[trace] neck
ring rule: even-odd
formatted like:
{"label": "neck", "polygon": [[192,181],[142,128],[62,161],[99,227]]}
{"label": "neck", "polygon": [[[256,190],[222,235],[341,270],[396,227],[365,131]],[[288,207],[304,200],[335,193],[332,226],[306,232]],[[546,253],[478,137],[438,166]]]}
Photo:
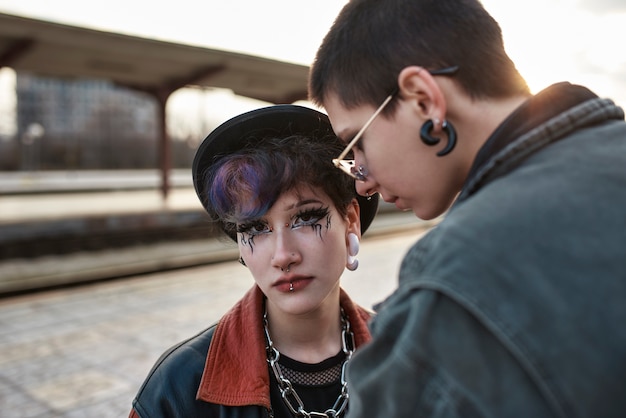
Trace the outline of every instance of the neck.
{"label": "neck", "polygon": [[528,96],[516,96],[511,98],[499,99],[490,99],[472,100],[467,97],[462,98],[449,106],[448,120],[456,127],[459,140],[459,146],[463,148],[464,163],[461,168],[467,175],[478,152],[490,136],[505,119],[523,103],[530,97]]}
{"label": "neck", "polygon": [[341,336],[342,332],[340,308],[338,300],[333,308],[327,308],[319,309],[314,312],[301,315],[292,315],[286,314],[267,301],[268,328],[275,347],[283,354],[295,360],[307,363],[317,363],[335,355],[341,350],[342,344]]}

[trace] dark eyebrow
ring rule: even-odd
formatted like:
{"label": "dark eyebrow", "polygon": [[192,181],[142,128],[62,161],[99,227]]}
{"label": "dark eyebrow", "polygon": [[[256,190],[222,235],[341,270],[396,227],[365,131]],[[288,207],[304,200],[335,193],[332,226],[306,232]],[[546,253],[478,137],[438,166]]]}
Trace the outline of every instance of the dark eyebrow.
{"label": "dark eyebrow", "polygon": [[323,204],[322,200],[312,198],[310,199],[300,200],[291,205],[287,206],[284,210],[293,210],[294,208],[298,208],[312,203],[317,204]]}
{"label": "dark eyebrow", "polygon": [[317,199],[306,199],[301,201],[295,202],[297,203],[293,205],[292,208],[295,208],[307,205],[308,204],[314,203],[319,204],[323,203],[323,202]]}
{"label": "dark eyebrow", "polygon": [[318,199],[310,198],[312,199],[307,199],[300,202],[299,202],[298,206],[302,206],[311,203],[322,203],[322,201]]}

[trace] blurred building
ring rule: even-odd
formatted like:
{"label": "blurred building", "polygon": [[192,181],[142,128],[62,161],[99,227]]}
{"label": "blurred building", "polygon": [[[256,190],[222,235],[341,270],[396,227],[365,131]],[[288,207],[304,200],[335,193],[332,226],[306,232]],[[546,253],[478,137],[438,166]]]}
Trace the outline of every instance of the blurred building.
{"label": "blurred building", "polygon": [[[15,79],[16,108],[15,112],[16,128],[14,137],[0,141],[0,170],[70,170],[93,169],[133,169],[156,168],[158,164],[157,117],[157,104],[152,96],[121,87],[105,80],[48,78],[17,72]],[[173,166],[189,166],[191,159],[191,152],[185,142],[173,141]]]}

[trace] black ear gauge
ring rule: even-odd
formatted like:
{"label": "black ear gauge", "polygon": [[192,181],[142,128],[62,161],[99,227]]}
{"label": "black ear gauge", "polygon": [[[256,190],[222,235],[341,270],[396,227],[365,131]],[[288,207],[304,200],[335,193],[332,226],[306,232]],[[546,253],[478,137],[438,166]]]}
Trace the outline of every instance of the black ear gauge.
{"label": "black ear gauge", "polygon": [[[437,153],[438,156],[444,156],[450,153],[454,148],[456,144],[457,139],[455,130],[451,123],[444,120],[442,127],[448,138],[448,142],[445,148]],[[433,146],[439,143],[442,139],[432,136],[431,132],[434,126],[433,120],[429,119],[422,126],[420,130],[420,137],[426,145]]]}

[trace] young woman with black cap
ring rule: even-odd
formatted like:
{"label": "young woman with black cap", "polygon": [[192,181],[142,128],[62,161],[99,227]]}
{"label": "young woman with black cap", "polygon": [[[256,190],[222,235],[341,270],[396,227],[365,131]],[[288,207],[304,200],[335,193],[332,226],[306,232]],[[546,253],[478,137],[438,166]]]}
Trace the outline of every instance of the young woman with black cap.
{"label": "young woman with black cap", "polygon": [[347,411],[348,397],[345,370],[354,350],[370,339],[366,324],[371,314],[354,303],[340,287],[340,277],[345,268],[356,270],[359,241],[376,213],[377,197],[368,199],[356,195],[353,182],[346,176],[338,176],[330,160],[343,146],[334,135],[327,117],[312,109],[291,105],[279,105],[252,111],[231,119],[213,131],[200,146],[193,164],[194,186],[203,206],[228,236],[238,243],[240,262],[249,268],[256,285],[213,326],[167,351],[157,362],[133,402],[132,417],[340,417]]}

